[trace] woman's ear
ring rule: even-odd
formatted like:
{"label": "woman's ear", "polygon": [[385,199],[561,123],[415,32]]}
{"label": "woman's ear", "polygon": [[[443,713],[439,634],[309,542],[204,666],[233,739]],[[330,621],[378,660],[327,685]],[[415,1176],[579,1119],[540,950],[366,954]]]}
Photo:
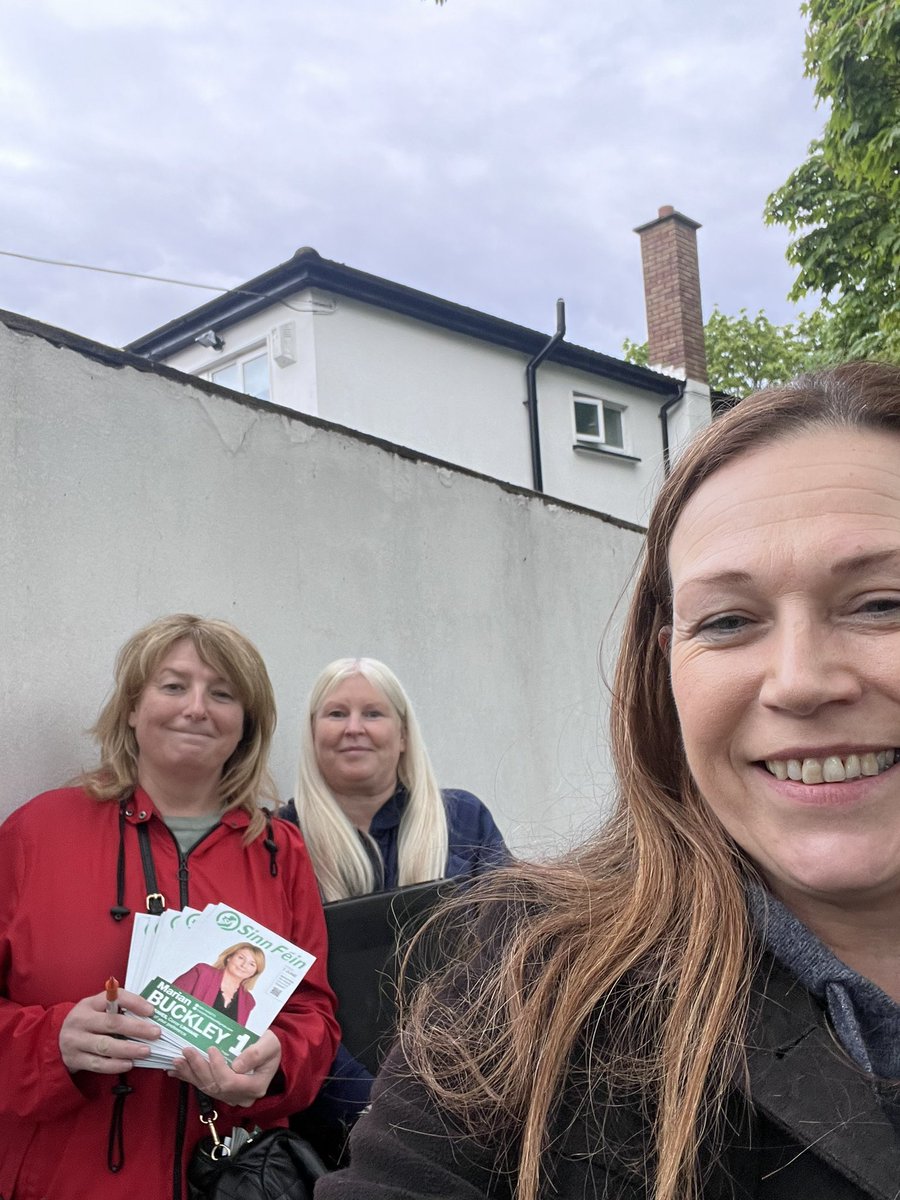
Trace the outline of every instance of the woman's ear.
{"label": "woman's ear", "polygon": [[672,629],[672,625],[666,625],[660,628],[657,637],[658,645],[664,655],[668,656],[671,647]]}

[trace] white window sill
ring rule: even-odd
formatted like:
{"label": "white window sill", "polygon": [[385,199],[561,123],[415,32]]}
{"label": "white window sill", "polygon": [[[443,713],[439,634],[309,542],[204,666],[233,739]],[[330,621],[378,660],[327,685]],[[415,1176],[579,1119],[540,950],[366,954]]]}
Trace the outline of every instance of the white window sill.
{"label": "white window sill", "polygon": [[590,455],[597,455],[617,459],[631,463],[637,463],[641,461],[640,457],[632,455],[622,450],[605,446],[598,444],[591,444],[580,442],[573,443],[573,450],[580,453],[586,453]]}

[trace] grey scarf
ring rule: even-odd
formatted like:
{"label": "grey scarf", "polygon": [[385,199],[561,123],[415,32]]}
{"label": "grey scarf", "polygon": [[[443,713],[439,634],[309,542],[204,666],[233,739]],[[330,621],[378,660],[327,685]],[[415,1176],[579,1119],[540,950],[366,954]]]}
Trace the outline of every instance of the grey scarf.
{"label": "grey scarf", "polygon": [[870,980],[858,974],[835,956],[796,916],[767,890],[757,885],[749,885],[748,897],[751,922],[765,946],[825,1007],[837,1037],[849,1056],[864,1070],[880,1080],[900,1080],[900,1006]]}

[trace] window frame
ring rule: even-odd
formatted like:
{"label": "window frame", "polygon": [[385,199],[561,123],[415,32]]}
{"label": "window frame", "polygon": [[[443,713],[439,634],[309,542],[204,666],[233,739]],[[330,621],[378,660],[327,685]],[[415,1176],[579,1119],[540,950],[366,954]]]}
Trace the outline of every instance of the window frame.
{"label": "window frame", "polygon": [[[200,377],[218,386],[226,387],[230,386],[216,380],[213,375],[236,365],[240,368],[240,378],[241,386],[229,389],[264,402],[272,402],[272,381],[271,356],[267,339],[262,341],[233,354],[226,356],[199,372]],[[244,368],[246,364],[261,358],[266,358],[267,395],[262,398],[244,388],[245,379]]]}
{"label": "window frame", "polygon": [[[627,405],[612,401],[590,393],[573,390],[571,411],[575,446],[631,457],[629,449],[625,416],[627,412]],[[593,405],[597,414],[597,427],[601,432],[597,435],[579,432],[576,411],[577,404],[586,404]],[[617,412],[620,416],[621,444],[607,441],[606,410]]]}

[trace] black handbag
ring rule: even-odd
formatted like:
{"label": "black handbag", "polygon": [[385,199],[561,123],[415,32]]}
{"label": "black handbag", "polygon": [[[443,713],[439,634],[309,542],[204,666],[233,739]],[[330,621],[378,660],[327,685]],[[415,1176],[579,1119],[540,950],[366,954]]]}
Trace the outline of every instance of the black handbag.
{"label": "black handbag", "polygon": [[194,1149],[187,1171],[189,1200],[312,1200],[314,1182],[328,1171],[311,1144],[288,1128],[275,1128],[258,1132],[243,1143],[232,1155],[219,1139],[214,1123],[216,1116],[208,1096],[198,1092],[201,1103],[201,1120],[212,1131]]}

